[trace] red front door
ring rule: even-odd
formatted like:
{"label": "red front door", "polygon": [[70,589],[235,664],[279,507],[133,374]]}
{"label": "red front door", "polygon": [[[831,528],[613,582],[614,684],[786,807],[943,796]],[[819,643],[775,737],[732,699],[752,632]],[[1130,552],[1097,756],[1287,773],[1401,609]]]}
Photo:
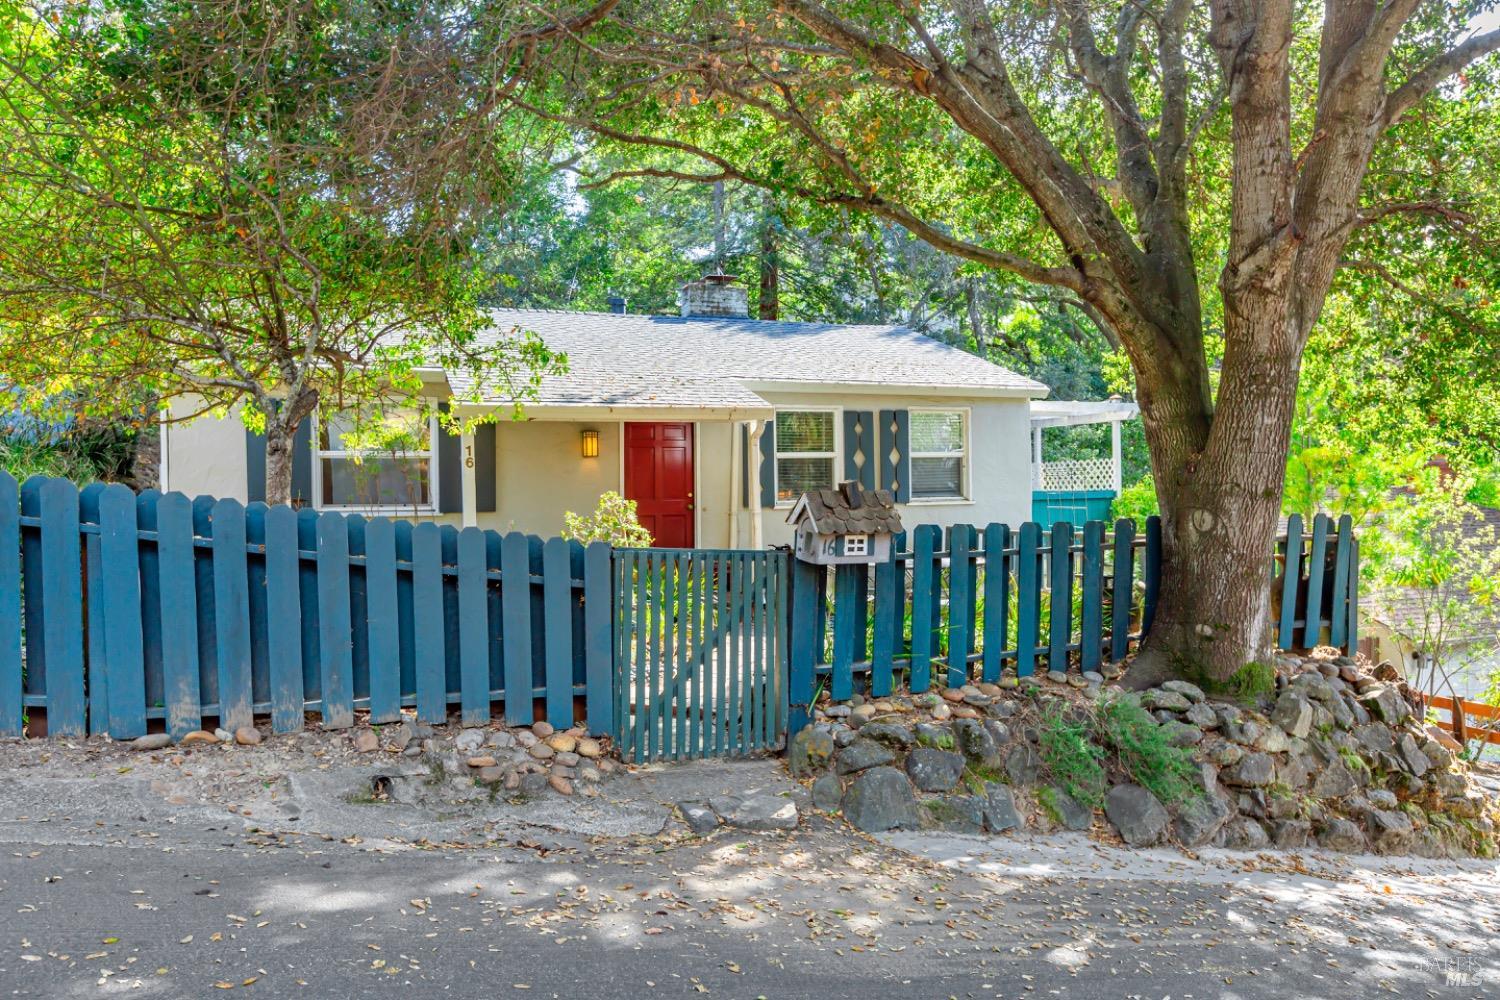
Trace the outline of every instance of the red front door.
{"label": "red front door", "polygon": [[625,455],[624,488],[626,499],[636,501],[639,521],[652,534],[656,547],[692,547],[694,543],[693,485],[693,425],[689,423],[626,423],[625,428]]}

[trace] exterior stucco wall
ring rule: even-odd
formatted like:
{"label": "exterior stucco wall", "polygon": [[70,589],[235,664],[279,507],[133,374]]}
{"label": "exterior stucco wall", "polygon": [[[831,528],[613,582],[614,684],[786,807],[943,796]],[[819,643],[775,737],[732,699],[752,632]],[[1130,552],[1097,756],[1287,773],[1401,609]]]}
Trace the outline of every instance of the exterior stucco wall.
{"label": "exterior stucco wall", "polygon": [[[166,478],[163,489],[180,492],[188,496],[207,495],[246,501],[248,494],[245,429],[237,413],[222,417],[204,416],[185,423],[166,422],[162,425],[163,447],[162,452]],[[169,409],[170,418],[181,418],[201,409],[201,399],[187,397],[173,400]]]}
{"label": "exterior stucco wall", "polygon": [[[903,522],[909,526],[923,523],[984,525],[994,521],[1016,525],[1031,518],[1030,429],[1029,401],[1022,399],[967,399],[935,395],[882,395],[859,393],[760,393],[779,409],[794,409],[800,406],[866,410],[927,408],[969,409],[969,499],[965,501],[918,501],[902,506]],[[791,544],[793,528],[784,521],[791,508],[789,503],[763,512],[765,544]],[[739,544],[749,544],[748,517],[742,519]],[[842,472],[842,450],[838,459],[838,472]],[[835,423],[841,428],[841,417]]]}
{"label": "exterior stucco wall", "polygon": [[[561,531],[564,511],[591,512],[603,492],[623,489],[621,420],[591,419],[579,421],[535,420],[498,422],[496,429],[496,512],[476,515],[479,527],[551,536]],[[956,502],[915,502],[902,508],[906,523],[1020,523],[1030,517],[1031,498],[1028,401],[1021,399],[964,400],[946,396],[816,392],[762,392],[778,408],[818,407],[867,410],[902,408],[965,408],[969,410],[969,500]],[[696,422],[694,506],[699,547],[735,547],[751,545],[751,512],[740,506],[736,467],[742,468],[736,424],[721,420]],[[170,425],[166,433],[169,488],[193,495],[201,493],[246,499],[246,464],[243,426],[235,415],[222,418],[202,418],[186,425]],[[763,545],[789,544],[793,533],[785,521],[790,504],[762,511]],[[582,458],[580,431],[587,427],[600,431],[599,457]],[[445,514],[416,519],[459,525],[461,515]],[[842,452],[835,465],[842,472]]]}

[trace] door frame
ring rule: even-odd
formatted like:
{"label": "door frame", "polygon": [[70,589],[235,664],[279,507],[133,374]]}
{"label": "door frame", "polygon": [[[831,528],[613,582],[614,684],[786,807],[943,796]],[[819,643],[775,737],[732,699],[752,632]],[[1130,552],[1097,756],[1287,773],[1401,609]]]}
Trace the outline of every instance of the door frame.
{"label": "door frame", "polygon": [[622,419],[617,422],[617,433],[619,442],[617,468],[618,489],[621,496],[625,497],[625,485],[626,423],[689,423],[692,428],[693,495],[693,538],[695,547],[704,547],[702,533],[702,503],[700,449],[701,422],[697,420],[641,420],[627,421]]}

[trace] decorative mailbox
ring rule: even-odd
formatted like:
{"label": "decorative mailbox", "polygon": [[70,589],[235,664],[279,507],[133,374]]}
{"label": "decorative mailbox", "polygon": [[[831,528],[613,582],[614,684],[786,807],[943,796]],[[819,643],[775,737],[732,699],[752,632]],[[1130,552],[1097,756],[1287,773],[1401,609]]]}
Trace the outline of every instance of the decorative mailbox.
{"label": "decorative mailbox", "polygon": [[797,558],[812,563],[826,565],[876,563],[888,560],[894,535],[904,530],[891,492],[887,490],[867,491],[851,480],[842,484],[836,489],[824,489],[806,492],[798,499],[787,519],[795,528],[794,550]]}

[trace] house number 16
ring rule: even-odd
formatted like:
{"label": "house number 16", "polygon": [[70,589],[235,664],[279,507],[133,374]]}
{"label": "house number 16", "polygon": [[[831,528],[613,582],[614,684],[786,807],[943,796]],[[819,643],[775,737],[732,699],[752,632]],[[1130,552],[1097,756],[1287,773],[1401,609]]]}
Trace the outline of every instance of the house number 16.
{"label": "house number 16", "polygon": [[474,468],[473,445],[472,444],[465,445],[465,461],[464,463],[466,468]]}

